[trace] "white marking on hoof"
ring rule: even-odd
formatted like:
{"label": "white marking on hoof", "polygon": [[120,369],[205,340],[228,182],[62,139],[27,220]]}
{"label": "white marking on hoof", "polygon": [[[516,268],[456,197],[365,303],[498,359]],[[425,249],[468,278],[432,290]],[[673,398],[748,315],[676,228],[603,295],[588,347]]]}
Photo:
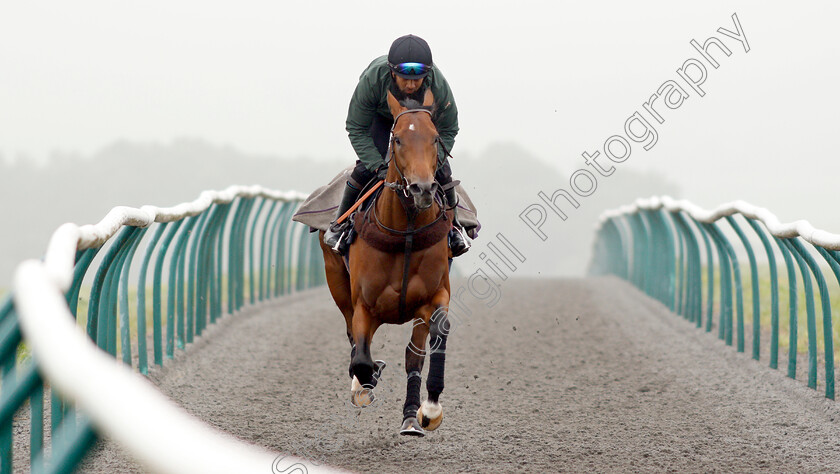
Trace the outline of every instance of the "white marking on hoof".
{"label": "white marking on hoof", "polygon": [[427,400],[422,402],[421,407],[423,416],[431,420],[435,420],[441,416],[442,412],[442,407],[440,403],[432,403]]}
{"label": "white marking on hoof", "polygon": [[351,384],[351,392],[356,392],[362,388],[362,386],[355,375],[354,374]]}
{"label": "white marking on hoof", "polygon": [[442,407],[440,403],[435,404],[426,400],[421,405],[417,412],[417,419],[421,427],[427,431],[432,431],[438,428],[442,421]]}

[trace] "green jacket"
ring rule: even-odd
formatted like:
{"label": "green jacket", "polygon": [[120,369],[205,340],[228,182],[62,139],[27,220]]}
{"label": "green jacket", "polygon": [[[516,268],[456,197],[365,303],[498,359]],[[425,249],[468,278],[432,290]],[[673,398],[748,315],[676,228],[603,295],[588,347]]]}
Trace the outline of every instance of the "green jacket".
{"label": "green jacket", "polygon": [[[387,102],[387,92],[392,80],[386,56],[382,56],[372,61],[362,74],[350,102],[346,123],[346,128],[352,145],[358,157],[369,170],[374,171],[383,163],[382,157],[376,148],[369,132],[375,113],[385,117],[392,118]],[[424,79],[434,95],[436,108],[433,119],[442,140],[447,149],[451,151],[455,137],[459,131],[456,105],[450,87],[439,69],[435,67]]]}

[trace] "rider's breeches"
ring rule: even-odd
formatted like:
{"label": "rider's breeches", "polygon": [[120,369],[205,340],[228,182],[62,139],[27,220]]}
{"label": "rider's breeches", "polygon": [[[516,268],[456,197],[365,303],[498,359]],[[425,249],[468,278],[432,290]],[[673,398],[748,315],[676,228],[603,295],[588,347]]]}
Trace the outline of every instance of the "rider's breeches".
{"label": "rider's breeches", "polygon": [[359,160],[356,161],[356,166],[352,172],[347,184],[358,190],[360,190],[377,175],[375,172],[368,170],[366,166]]}

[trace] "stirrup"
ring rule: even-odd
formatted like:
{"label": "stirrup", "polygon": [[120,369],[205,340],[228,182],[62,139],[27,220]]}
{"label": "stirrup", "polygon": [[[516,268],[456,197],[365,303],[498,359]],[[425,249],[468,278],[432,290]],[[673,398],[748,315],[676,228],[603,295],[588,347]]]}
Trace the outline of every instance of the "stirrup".
{"label": "stirrup", "polygon": [[346,234],[346,232],[341,232],[339,235],[335,245],[331,248],[333,251],[340,254],[341,241],[345,238]]}
{"label": "stirrup", "polygon": [[[335,252],[341,254],[340,250],[342,245],[342,241],[346,239],[348,232],[348,225],[349,219],[339,224],[332,222],[330,225],[324,236],[324,243],[328,246]],[[328,235],[335,238],[335,243],[331,245],[328,241]]]}

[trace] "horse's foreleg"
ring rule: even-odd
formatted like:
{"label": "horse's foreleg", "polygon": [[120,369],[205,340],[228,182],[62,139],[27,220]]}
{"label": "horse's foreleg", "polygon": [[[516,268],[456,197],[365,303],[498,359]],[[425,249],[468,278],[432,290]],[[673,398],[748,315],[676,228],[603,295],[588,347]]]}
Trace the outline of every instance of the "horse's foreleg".
{"label": "horse's foreleg", "polygon": [[422,427],[427,430],[435,430],[442,421],[442,408],[439,402],[439,397],[444,388],[444,374],[446,343],[449,330],[449,325],[446,307],[441,306],[436,309],[429,321],[430,345],[429,349],[430,359],[430,367],[426,384],[428,395],[427,400],[423,402],[418,414],[418,419]]}
{"label": "horse's foreleg", "polygon": [[410,343],[406,346],[405,363],[407,378],[407,384],[406,397],[404,405],[404,419],[400,434],[409,435],[424,435],[416,418],[420,402],[421,375],[426,354],[425,345],[430,330],[424,318],[419,317],[412,320],[413,328]]}
{"label": "horse's foreleg", "polygon": [[412,332],[410,343],[407,345],[405,355],[405,363],[407,378],[407,389],[406,398],[404,406],[404,418],[415,417],[416,412],[420,405],[420,398],[421,376],[426,352],[425,349],[426,340],[429,334],[427,325],[422,319],[418,318],[413,321],[414,326]]}

